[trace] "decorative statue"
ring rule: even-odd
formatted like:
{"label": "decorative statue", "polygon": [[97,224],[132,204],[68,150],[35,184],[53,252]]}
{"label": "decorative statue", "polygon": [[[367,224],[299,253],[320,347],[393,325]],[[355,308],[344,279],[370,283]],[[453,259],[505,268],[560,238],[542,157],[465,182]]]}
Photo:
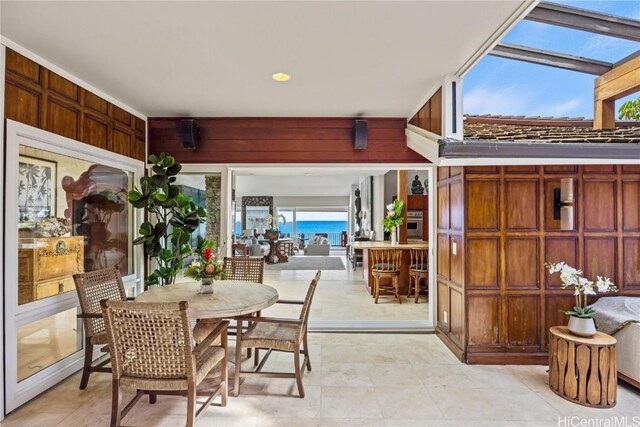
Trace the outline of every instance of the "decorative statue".
{"label": "decorative statue", "polygon": [[355,217],[357,226],[356,235],[360,235],[362,228],[361,204],[360,191],[360,190],[356,188],[355,193],[355,202],[354,200],[355,208]]}
{"label": "decorative statue", "polygon": [[424,194],[424,188],[419,178],[419,175],[415,175],[415,178],[412,183],[411,189],[411,193],[414,195],[420,195]]}

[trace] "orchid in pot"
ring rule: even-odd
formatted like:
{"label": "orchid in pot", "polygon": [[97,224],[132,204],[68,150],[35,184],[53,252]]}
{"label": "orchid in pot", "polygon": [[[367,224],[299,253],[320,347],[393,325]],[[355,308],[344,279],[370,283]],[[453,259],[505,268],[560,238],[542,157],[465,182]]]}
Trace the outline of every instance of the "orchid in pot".
{"label": "orchid in pot", "polygon": [[397,244],[397,227],[403,224],[403,219],[402,212],[404,205],[403,201],[399,199],[395,199],[392,203],[386,206],[387,214],[382,221],[384,232],[391,232],[391,240],[392,244]]}
{"label": "orchid in pot", "polygon": [[589,307],[587,301],[588,295],[596,295],[597,292],[604,293],[617,291],[616,286],[606,277],[596,276],[596,282],[589,280],[582,276],[582,271],[568,265],[564,262],[557,263],[544,263],[550,274],[559,273],[563,289],[574,287],[575,304],[572,310],[568,310],[563,313],[570,316],[568,327],[570,331],[577,335],[589,337],[595,335],[596,331],[595,324],[592,317],[597,313],[592,307]]}
{"label": "orchid in pot", "polygon": [[185,269],[184,276],[201,282],[200,293],[213,293],[213,281],[225,279],[226,275],[222,258],[220,253],[216,254],[213,249],[215,245],[214,241],[206,240],[199,236],[196,248],[192,250],[193,261]]}

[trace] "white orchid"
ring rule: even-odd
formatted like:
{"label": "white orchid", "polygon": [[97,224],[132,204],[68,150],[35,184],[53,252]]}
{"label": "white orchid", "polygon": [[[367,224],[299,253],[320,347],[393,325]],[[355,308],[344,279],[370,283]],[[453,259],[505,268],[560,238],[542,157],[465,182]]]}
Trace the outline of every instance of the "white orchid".
{"label": "white orchid", "polygon": [[574,310],[565,312],[566,314],[584,317],[591,317],[596,312],[591,308],[587,309],[587,295],[596,295],[598,291],[602,293],[618,291],[616,287],[609,279],[598,276],[594,286],[594,282],[582,277],[582,271],[568,265],[564,262],[556,263],[544,263],[550,274],[560,273],[560,278],[562,282],[562,288],[565,289],[571,287],[575,288],[573,294],[576,300],[576,304]]}
{"label": "white orchid", "polygon": [[191,264],[191,266],[196,267],[196,268],[201,266],[200,262],[194,260]]}

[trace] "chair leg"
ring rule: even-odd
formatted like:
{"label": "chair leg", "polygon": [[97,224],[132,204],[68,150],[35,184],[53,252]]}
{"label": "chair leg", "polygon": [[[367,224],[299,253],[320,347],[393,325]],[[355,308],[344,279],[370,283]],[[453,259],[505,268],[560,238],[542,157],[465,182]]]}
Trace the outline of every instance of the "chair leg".
{"label": "chair leg", "polygon": [[307,336],[307,332],[305,331],[303,342],[304,346],[305,354],[307,361],[306,365],[307,371],[311,371],[312,370],[310,360],[309,348],[308,343]]}
{"label": "chair leg", "polygon": [[417,280],[415,290],[415,302],[417,305],[419,298],[420,287],[421,277],[419,276],[417,276],[416,279]]}
{"label": "chair leg", "polygon": [[187,392],[187,401],[188,399],[187,406],[188,404],[187,411],[187,420],[186,427],[193,427],[195,423],[195,415],[196,397],[196,393],[195,384],[189,384]]}
{"label": "chair leg", "polygon": [[120,409],[121,399],[119,391],[119,380],[112,380],[112,404],[111,423],[111,427],[119,427],[121,419],[121,411]]}
{"label": "chair leg", "polygon": [[227,358],[225,352],[225,356],[221,362],[222,363],[221,370],[222,379],[224,382],[224,387],[221,391],[221,406],[227,406],[228,394],[229,385],[228,384],[228,363]]}
{"label": "chair leg", "polygon": [[393,278],[393,283],[394,287],[395,295],[398,300],[399,304],[401,304],[402,303],[399,290],[399,279],[398,275],[395,275]]}
{"label": "chair leg", "polygon": [[414,277],[411,274],[409,277],[409,285],[407,294],[407,298],[409,298],[410,297],[413,284]]}
{"label": "chair leg", "polygon": [[85,350],[83,371],[80,386],[79,388],[82,390],[86,389],[91,371],[90,371],[92,363],[93,350],[93,346],[87,338],[85,341]]}
{"label": "chair leg", "polygon": [[299,393],[299,398],[304,398],[305,394],[302,381],[302,376],[300,362],[300,350],[299,346],[296,346],[294,354],[295,374],[297,386]]}
{"label": "chair leg", "polygon": [[256,366],[258,365],[260,360],[259,353],[259,349],[256,347],[254,351],[254,366]]}
{"label": "chair leg", "polygon": [[379,282],[379,278],[380,277],[376,276],[374,278],[374,286],[375,304],[379,303],[378,302],[379,296],[379,289],[380,287]]}
{"label": "chair leg", "polygon": [[155,404],[157,401],[157,394],[151,393],[149,395],[149,403],[151,404]]}
{"label": "chair leg", "polygon": [[242,359],[242,352],[240,340],[238,335],[236,335],[235,364],[234,387],[233,393],[236,398],[239,394],[240,382],[240,375]]}

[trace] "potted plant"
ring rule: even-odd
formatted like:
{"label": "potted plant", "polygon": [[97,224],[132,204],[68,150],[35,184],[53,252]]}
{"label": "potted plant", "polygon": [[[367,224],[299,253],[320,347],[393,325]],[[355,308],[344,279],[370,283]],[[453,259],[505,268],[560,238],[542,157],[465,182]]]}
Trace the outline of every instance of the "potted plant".
{"label": "potted plant", "polygon": [[275,217],[271,215],[267,215],[264,220],[264,223],[267,228],[265,232],[265,237],[270,240],[277,240],[279,236],[278,221],[280,217],[283,221],[283,226],[286,222],[286,219],[283,214],[279,214],[281,215]]}
{"label": "potted plant", "polygon": [[596,295],[597,292],[604,293],[617,291],[616,286],[606,277],[597,276],[594,288],[594,282],[582,277],[582,271],[574,268],[563,262],[557,263],[544,263],[550,274],[560,273],[563,289],[574,287],[575,304],[572,310],[563,311],[565,314],[570,316],[568,325],[568,329],[573,333],[580,336],[590,337],[596,334],[595,324],[593,318],[596,312],[593,308],[589,307],[587,301],[588,295]]}
{"label": "potted plant", "polygon": [[202,207],[196,205],[191,198],[181,193],[178,187],[174,185],[176,178],[182,167],[173,157],[166,153],[162,153],[158,156],[154,155],[149,155],[149,162],[153,164],[152,169],[153,175],[140,178],[140,188],[135,188],[128,193],[128,198],[133,207],[139,209],[145,209],[153,217],[142,223],[139,230],[140,237],[136,238],[133,244],[144,244],[144,252],[147,257],[156,261],[156,269],[146,278],[146,285],[164,285],[173,283],[177,274],[183,266],[185,257],[191,254],[189,242],[191,235],[205,219],[206,213]]}
{"label": "potted plant", "polygon": [[184,273],[185,277],[202,282],[199,293],[206,294],[213,293],[213,288],[214,280],[222,280],[227,276],[224,267],[224,263],[219,253],[214,253],[215,242],[211,241],[198,236],[197,244],[196,248],[191,250],[191,253],[194,258],[190,265],[185,268]]}
{"label": "potted plant", "polygon": [[399,199],[395,199],[392,203],[386,206],[387,214],[382,221],[384,232],[391,232],[391,240],[392,244],[397,244],[397,227],[403,224],[403,220],[402,211],[404,206],[403,201]]}

